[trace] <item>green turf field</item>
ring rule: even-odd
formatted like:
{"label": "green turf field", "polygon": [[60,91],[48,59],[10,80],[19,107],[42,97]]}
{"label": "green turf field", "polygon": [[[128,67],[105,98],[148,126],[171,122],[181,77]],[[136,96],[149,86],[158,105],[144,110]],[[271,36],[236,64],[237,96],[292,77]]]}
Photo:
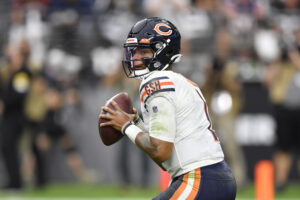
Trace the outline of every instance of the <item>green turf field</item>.
{"label": "green turf field", "polygon": [[[119,200],[143,200],[150,199],[158,194],[159,192],[158,188],[154,187],[145,189],[136,187],[124,189],[120,189],[120,188],[116,186],[98,185],[74,184],[52,184],[42,189],[27,189],[21,192],[13,193],[15,192],[8,192],[0,191],[0,199],[3,200],[65,200],[81,200],[85,199],[92,200]],[[295,183],[289,185],[284,191],[280,193],[275,195],[275,199],[282,200],[300,200],[300,183]],[[250,185],[241,191],[238,192],[237,196],[237,200],[249,200],[254,199],[254,187],[251,183]]]}

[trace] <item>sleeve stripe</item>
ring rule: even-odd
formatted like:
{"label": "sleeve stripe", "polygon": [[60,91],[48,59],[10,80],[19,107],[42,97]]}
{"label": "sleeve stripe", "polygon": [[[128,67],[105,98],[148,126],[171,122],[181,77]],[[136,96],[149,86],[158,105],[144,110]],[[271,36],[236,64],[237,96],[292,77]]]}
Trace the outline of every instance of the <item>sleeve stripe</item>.
{"label": "sleeve stripe", "polygon": [[164,77],[160,77],[154,78],[148,81],[142,85],[140,89],[140,94],[141,92],[145,86],[146,85],[153,81],[157,80],[168,79],[170,78],[166,76],[162,76]]}
{"label": "sleeve stripe", "polygon": [[175,84],[172,82],[163,82],[159,84],[161,85],[160,86],[173,85]]}
{"label": "sleeve stripe", "polygon": [[147,100],[148,100],[151,95],[158,93],[158,92],[162,92],[175,91],[175,88],[166,88],[168,89],[163,89],[155,91],[153,93],[152,92],[150,96],[148,96],[146,98],[144,102],[144,104],[145,104]]}
{"label": "sleeve stripe", "polygon": [[146,94],[147,94],[146,91],[144,91],[141,97],[141,102],[143,102],[143,100]]}
{"label": "sleeve stripe", "polygon": [[[166,86],[170,86],[174,85],[174,83],[169,81],[170,82],[162,82],[160,83],[160,87]],[[144,89],[144,92],[142,89],[141,102],[143,102],[144,98],[147,94],[147,93]],[[167,89],[169,88],[165,88],[163,89]],[[160,91],[163,90],[162,88]]]}

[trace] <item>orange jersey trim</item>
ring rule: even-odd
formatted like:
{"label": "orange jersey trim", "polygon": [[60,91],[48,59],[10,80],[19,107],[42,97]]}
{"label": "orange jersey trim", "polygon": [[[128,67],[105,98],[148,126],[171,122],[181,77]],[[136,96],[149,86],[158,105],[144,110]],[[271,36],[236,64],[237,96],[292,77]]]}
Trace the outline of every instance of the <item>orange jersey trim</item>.
{"label": "orange jersey trim", "polygon": [[187,81],[194,86],[199,88],[199,86],[194,82],[187,78],[186,79]]}

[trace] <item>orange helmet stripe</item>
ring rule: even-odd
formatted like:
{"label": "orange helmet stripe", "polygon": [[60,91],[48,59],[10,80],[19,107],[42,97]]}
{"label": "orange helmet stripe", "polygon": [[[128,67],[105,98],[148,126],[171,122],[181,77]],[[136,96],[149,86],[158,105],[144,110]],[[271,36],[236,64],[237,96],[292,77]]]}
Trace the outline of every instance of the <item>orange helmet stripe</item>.
{"label": "orange helmet stripe", "polygon": [[141,39],[139,43],[150,43],[150,40],[148,39],[142,38],[144,39]]}

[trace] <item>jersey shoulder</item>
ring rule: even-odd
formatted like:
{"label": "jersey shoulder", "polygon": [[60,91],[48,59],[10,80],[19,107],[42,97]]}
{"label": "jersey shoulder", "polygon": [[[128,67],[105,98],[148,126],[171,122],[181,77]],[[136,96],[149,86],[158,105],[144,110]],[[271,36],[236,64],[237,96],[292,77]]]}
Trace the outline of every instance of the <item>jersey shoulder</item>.
{"label": "jersey shoulder", "polygon": [[146,77],[145,77],[141,83],[140,90],[139,89],[140,95],[140,99],[142,103],[146,103],[149,97],[150,97],[155,94],[160,93],[171,92],[175,92],[175,88],[174,73],[170,71],[159,71],[150,74]]}

